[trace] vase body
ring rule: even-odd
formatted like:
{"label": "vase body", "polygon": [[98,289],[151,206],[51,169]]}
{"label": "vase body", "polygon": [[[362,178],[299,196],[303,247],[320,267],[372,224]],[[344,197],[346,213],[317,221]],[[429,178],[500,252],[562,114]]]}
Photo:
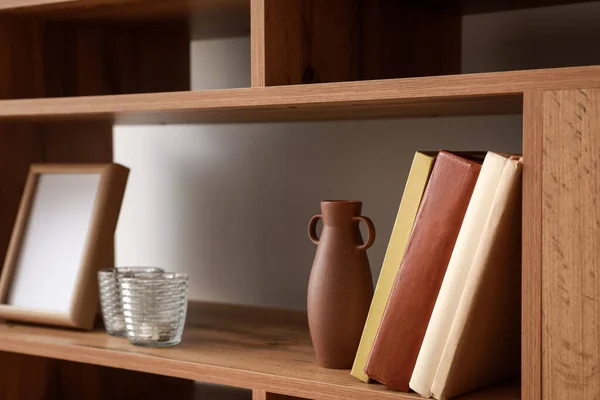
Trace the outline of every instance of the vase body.
{"label": "vase body", "polygon": [[[357,350],[373,295],[372,277],[366,250],[374,243],[375,231],[372,223],[368,218],[361,216],[362,203],[357,201],[323,201],[321,205],[322,214],[313,216],[309,224],[309,238],[318,245],[309,280],[307,304],[309,326],[318,365],[327,368],[345,369],[351,367]],[[360,220],[367,224],[369,236],[363,243],[359,227]],[[324,225],[319,239],[316,234],[316,222],[322,218]]]}

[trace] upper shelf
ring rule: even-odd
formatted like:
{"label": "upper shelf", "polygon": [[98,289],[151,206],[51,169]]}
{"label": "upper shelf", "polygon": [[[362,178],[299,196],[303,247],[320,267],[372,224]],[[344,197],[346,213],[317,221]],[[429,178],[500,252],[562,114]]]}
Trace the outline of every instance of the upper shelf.
{"label": "upper shelf", "polygon": [[[175,15],[181,16],[201,12],[244,14],[249,14],[250,0],[86,0],[0,0],[0,11],[13,11],[31,13],[35,13],[62,18],[77,18],[96,19],[108,18],[112,19],[129,18],[145,18],[152,17],[163,18]],[[456,9],[460,10],[464,14],[482,13],[585,2],[594,0],[448,0],[402,0],[408,3],[412,2],[421,6]]]}
{"label": "upper shelf", "polygon": [[[306,398],[357,400],[417,400],[419,396],[396,392],[376,384],[365,384],[350,376],[349,371],[324,369],[316,366],[308,329],[306,314],[302,312],[251,307],[200,303],[190,303],[186,328],[181,345],[171,348],[147,348],[130,345],[126,339],[111,337],[102,331],[86,332],[17,325],[0,325],[0,350],[110,367],[127,369],[206,382],[259,390]],[[464,400],[515,400],[520,398],[520,384],[517,382],[490,388],[464,397]]]}
{"label": "upper shelf", "polygon": [[213,16],[242,17],[249,19],[250,8],[249,6],[250,0],[0,0],[0,12],[7,12],[28,15],[40,15],[52,19],[118,20],[136,20],[177,18],[200,14],[208,14]]}
{"label": "upper shelf", "polygon": [[455,75],[414,78],[252,88],[181,92],[36,99],[0,100],[0,121],[106,120],[126,124],[218,122],[285,121],[399,117],[422,117],[490,114],[517,114],[521,112],[523,92],[534,90],[569,89],[600,87],[600,66]]}

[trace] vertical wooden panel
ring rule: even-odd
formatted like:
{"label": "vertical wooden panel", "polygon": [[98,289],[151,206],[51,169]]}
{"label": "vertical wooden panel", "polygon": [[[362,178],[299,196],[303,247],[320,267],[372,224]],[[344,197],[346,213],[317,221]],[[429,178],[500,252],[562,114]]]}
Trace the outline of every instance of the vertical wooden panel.
{"label": "vertical wooden panel", "polygon": [[154,400],[173,399],[190,400],[194,398],[194,381],[168,377],[138,372],[64,361],[53,360],[56,364],[56,380],[54,384],[57,388],[58,398],[62,400],[119,400],[142,399]]}
{"label": "vertical wooden panel", "polygon": [[43,93],[43,75],[41,65],[41,24],[32,21],[0,17],[0,99],[38,97]]}
{"label": "vertical wooden panel", "polygon": [[393,0],[334,0],[330,1],[310,0],[252,0],[251,5],[252,39],[252,74],[253,86],[265,86],[431,75],[459,73],[461,64],[461,17],[457,10],[422,7],[412,3]]}
{"label": "vertical wooden panel", "polygon": [[600,90],[545,91],[543,101],[543,175],[542,242],[543,264],[542,282],[543,330],[542,340],[543,358],[542,393],[544,399],[600,399],[600,118]]}
{"label": "vertical wooden panel", "polygon": [[76,22],[52,22],[45,24],[43,32],[43,53],[45,82],[44,95],[50,97],[171,91],[190,90],[190,71],[189,28],[183,24],[156,23],[149,25],[122,25]]}
{"label": "vertical wooden panel", "polygon": [[265,32],[265,0],[250,0],[250,4],[251,10],[250,14],[251,22],[251,32],[250,36],[251,42],[251,87],[265,87],[265,42],[264,38]]}
{"label": "vertical wooden panel", "polygon": [[39,127],[44,136],[44,150],[45,160],[49,162],[73,162],[82,163],[91,162],[95,163],[112,162],[113,157],[112,134],[112,123],[107,121],[90,122],[60,122],[48,123]]}
{"label": "vertical wooden panel", "polygon": [[360,56],[361,70],[360,79],[375,79],[409,77],[461,73],[462,18],[458,9],[449,7],[435,8],[425,7],[418,2],[387,0],[360,0],[359,17],[361,21]]}
{"label": "vertical wooden panel", "polygon": [[190,70],[189,29],[185,23],[163,23],[123,25],[79,22],[43,22],[20,18],[9,19],[3,16],[0,20],[0,53],[3,57],[0,63],[0,98],[25,98],[172,91],[190,90]]}
{"label": "vertical wooden panel", "polygon": [[358,53],[360,28],[358,14],[358,0],[332,0],[325,2],[317,0],[264,0],[264,55],[265,85],[270,86],[276,85],[354,80],[359,79]]}
{"label": "vertical wooden panel", "polygon": [[262,390],[253,390],[252,393],[252,400],[300,400],[300,399],[296,397],[283,395],[264,391]]}
{"label": "vertical wooden panel", "polygon": [[169,399],[192,400],[194,396],[194,381],[137,372],[57,360],[12,353],[0,352],[0,400],[22,400],[26,399],[39,400],[118,400],[141,399],[156,400]]}
{"label": "vertical wooden panel", "polygon": [[521,350],[522,374],[522,400],[541,400],[541,332],[542,265],[542,127],[543,121],[542,92],[525,92],[524,99],[523,122],[523,153],[524,157],[523,174],[523,217],[522,288],[522,346]]}
{"label": "vertical wooden panel", "polygon": [[52,400],[59,400],[55,391],[55,368],[53,360],[18,354],[0,352],[0,399],[5,400],[37,399]]}

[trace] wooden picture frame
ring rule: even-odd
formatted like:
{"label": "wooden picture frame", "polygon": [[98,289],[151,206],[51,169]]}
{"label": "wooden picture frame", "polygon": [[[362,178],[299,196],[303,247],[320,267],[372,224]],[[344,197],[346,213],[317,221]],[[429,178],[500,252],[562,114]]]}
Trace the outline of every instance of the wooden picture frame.
{"label": "wooden picture frame", "polygon": [[114,261],[113,249],[114,235],[126,186],[129,170],[121,165],[108,163],[104,164],[33,164],[30,169],[0,278],[0,318],[85,329],[92,329],[98,305],[98,289],[96,273],[98,269],[113,265]]}

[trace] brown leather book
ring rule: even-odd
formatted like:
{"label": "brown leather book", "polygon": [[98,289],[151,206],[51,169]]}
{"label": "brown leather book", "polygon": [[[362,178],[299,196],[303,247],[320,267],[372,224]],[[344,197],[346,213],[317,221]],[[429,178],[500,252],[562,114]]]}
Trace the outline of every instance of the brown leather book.
{"label": "brown leather book", "polygon": [[403,260],[398,272],[365,369],[366,375],[370,378],[398,390],[409,391],[409,383],[432,312],[460,229],[481,168],[480,162],[464,158],[442,150],[437,158],[409,239]]}

